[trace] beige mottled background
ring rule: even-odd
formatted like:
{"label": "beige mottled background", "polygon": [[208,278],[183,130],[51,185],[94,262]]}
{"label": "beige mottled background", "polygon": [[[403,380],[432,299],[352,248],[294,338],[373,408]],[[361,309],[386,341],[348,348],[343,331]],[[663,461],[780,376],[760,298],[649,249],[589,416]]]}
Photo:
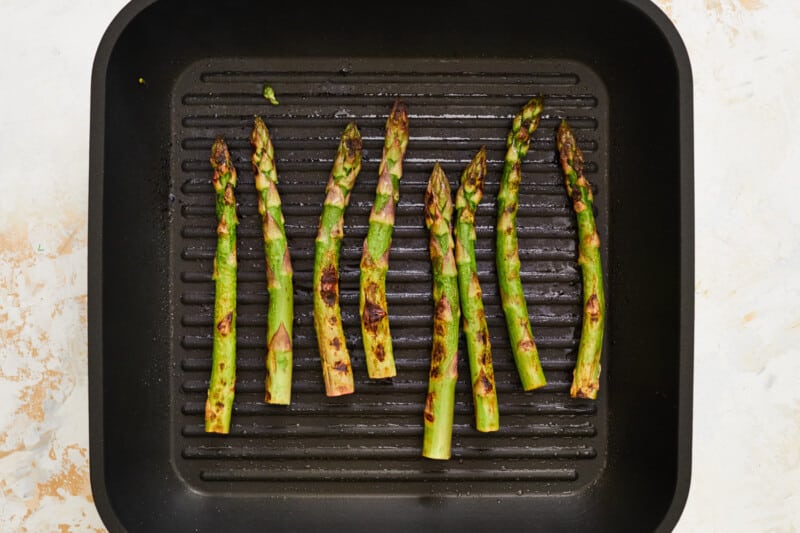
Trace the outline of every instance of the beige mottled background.
{"label": "beige mottled background", "polygon": [[[657,0],[683,36],[690,53],[695,79],[696,205],[696,305],[694,459],[692,490],[677,531],[790,532],[800,529],[800,303],[800,211],[796,207],[800,153],[800,48],[796,34],[800,25],[800,2],[793,0]],[[97,44],[108,23],[124,4],[123,0],[0,0],[0,363],[0,531],[99,531],[104,529],[95,510],[88,480],[88,453],[86,291],[88,132],[90,71]]]}

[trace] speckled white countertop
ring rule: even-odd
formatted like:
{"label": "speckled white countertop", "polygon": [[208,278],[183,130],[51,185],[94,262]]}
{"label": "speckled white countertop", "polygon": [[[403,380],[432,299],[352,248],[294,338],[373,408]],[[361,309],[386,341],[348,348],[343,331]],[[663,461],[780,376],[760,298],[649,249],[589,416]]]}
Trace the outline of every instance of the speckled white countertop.
{"label": "speckled white countertop", "polygon": [[[800,275],[800,215],[795,194],[800,157],[800,47],[797,42],[800,3],[795,0],[657,0],[682,34],[692,61],[694,77],[696,180],[696,321],[693,470],[690,497],[676,531],[763,531],[786,532],[800,530]],[[0,261],[0,531],[100,531],[104,529],[93,503],[89,482],[88,445],[86,292],[88,148],[90,72],[98,41],[125,0],[3,0],[0,4],[0,158]]]}

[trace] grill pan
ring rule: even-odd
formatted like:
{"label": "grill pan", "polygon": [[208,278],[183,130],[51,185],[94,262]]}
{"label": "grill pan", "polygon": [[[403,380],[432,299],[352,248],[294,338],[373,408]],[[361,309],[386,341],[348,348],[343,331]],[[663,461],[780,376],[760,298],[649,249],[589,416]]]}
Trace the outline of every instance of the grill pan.
{"label": "grill pan", "polygon": [[[98,50],[93,73],[89,213],[89,345],[91,477],[96,505],[109,529],[135,531],[382,530],[671,530],[688,493],[690,470],[693,298],[693,188],[690,66],[677,32],[655,6],[640,0],[553,2],[517,6],[515,13],[475,1],[459,7],[347,3],[318,6],[196,2],[134,1],[113,21]],[[493,348],[501,421],[499,433],[481,434],[474,429],[465,345],[460,343],[452,460],[439,463],[419,457],[432,328],[431,276],[422,206],[425,184],[435,161],[440,161],[454,188],[466,163],[481,145],[488,147],[487,189],[477,217],[477,257]],[[332,158],[343,127],[355,119],[365,140],[363,166],[347,209],[341,261],[341,296],[344,324],[355,373],[356,394],[337,398],[325,397],[312,319],[311,278],[316,228]],[[358,267],[376,183],[386,117],[397,95],[409,105],[411,128],[386,287],[399,376],[388,382],[367,379],[358,318]],[[295,282],[295,357],[292,406],[263,404],[266,307],[264,256],[247,140],[255,113],[265,118],[273,137]],[[205,435],[202,426],[211,355],[215,221],[208,149],[217,134],[227,139],[239,174],[238,378],[231,435]],[[495,199],[511,117],[535,93],[545,96],[545,111],[524,163],[518,223],[523,284],[548,386],[523,393],[508,344],[494,270]],[[593,182],[607,287],[608,316],[600,394],[596,402],[568,397],[580,332],[581,290],[574,220],[556,161],[555,130],[561,117],[568,119],[586,156],[587,177]],[[274,108],[260,94],[265,83],[274,87],[281,104]]]}

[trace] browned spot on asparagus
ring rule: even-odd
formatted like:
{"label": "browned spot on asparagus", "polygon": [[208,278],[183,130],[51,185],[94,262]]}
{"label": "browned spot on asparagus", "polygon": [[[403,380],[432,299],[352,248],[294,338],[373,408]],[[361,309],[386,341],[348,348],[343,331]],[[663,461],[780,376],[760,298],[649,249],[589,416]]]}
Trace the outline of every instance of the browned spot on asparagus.
{"label": "browned spot on asparagus", "polygon": [[491,393],[494,389],[493,381],[489,379],[483,369],[481,369],[478,376],[477,381],[478,385],[483,393]]}
{"label": "browned spot on asparagus", "polygon": [[291,339],[288,332],[282,323],[273,336],[269,343],[269,348],[278,351],[283,351],[290,350],[292,347]]}
{"label": "browned spot on asparagus", "polygon": [[217,325],[217,329],[222,336],[228,335],[231,331],[231,326],[233,314],[230,311]]}
{"label": "browned spot on asparagus", "polygon": [[592,294],[586,303],[585,307],[586,313],[592,321],[596,322],[600,320],[601,310],[599,300],[596,294]]}
{"label": "browned spot on asparagus", "polygon": [[[377,285],[372,285],[367,290],[362,315],[362,323],[367,330],[374,332],[376,331],[381,320],[383,320],[387,315],[386,311],[380,306],[380,304],[373,300],[378,289]],[[383,344],[379,346],[383,348]]]}
{"label": "browned spot on asparagus", "polygon": [[332,306],[338,301],[338,277],[335,265],[328,265],[322,272],[320,290],[320,295],[327,306]]}
{"label": "browned spot on asparagus", "polygon": [[428,392],[426,399],[426,403],[424,411],[424,417],[427,422],[432,423],[435,421],[434,409],[435,397],[435,392]]}

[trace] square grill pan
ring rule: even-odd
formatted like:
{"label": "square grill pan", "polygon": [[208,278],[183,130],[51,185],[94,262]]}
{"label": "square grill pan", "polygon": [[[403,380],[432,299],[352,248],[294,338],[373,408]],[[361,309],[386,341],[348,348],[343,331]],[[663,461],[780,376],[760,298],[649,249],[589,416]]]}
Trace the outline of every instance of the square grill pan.
{"label": "square grill pan", "polygon": [[[643,2],[611,2],[600,10],[590,2],[540,7],[532,28],[513,28],[493,7],[467,3],[457,11],[409,5],[395,13],[355,3],[310,17],[300,7],[161,2],[133,2],[112,23],[97,53],[93,82],[90,188],[90,403],[92,484],[98,508],[110,529],[190,531],[430,529],[669,530],[678,518],[687,493],[690,467],[692,296],[691,82],[688,61],[674,29],[654,7]],[[477,260],[492,340],[502,430],[482,435],[474,429],[465,345],[461,339],[452,460],[441,463],[420,458],[432,329],[431,275],[422,207],[424,189],[434,161],[440,161],[455,191],[462,169],[482,144],[488,148],[488,184],[477,217]],[[353,119],[364,139],[363,167],[346,212],[340,267],[343,319],[355,373],[356,394],[337,398],[325,397],[313,324],[311,293],[314,241],[326,183],[340,132]],[[410,134],[386,286],[399,376],[388,382],[367,379],[358,315],[358,268],[376,184],[386,118],[397,95],[410,106]],[[267,289],[262,238],[250,161],[249,133],[255,113],[265,118],[273,136],[288,239],[295,272],[295,353],[292,405],[284,407],[263,404]],[[208,149],[217,134],[227,139],[239,174],[239,264],[236,404],[230,436],[205,435],[203,411],[210,368],[214,288],[211,278],[216,226]],[[518,225],[523,284],[548,386],[523,393],[510,351],[494,271],[495,198],[511,119],[529,97],[543,93],[546,109],[522,168]],[[595,402],[568,397],[580,333],[581,291],[574,219],[556,159],[555,128],[567,117],[587,158],[586,172],[594,187],[608,298],[608,318],[600,396]],[[281,103],[274,108],[260,94],[265,83],[274,87]]]}

